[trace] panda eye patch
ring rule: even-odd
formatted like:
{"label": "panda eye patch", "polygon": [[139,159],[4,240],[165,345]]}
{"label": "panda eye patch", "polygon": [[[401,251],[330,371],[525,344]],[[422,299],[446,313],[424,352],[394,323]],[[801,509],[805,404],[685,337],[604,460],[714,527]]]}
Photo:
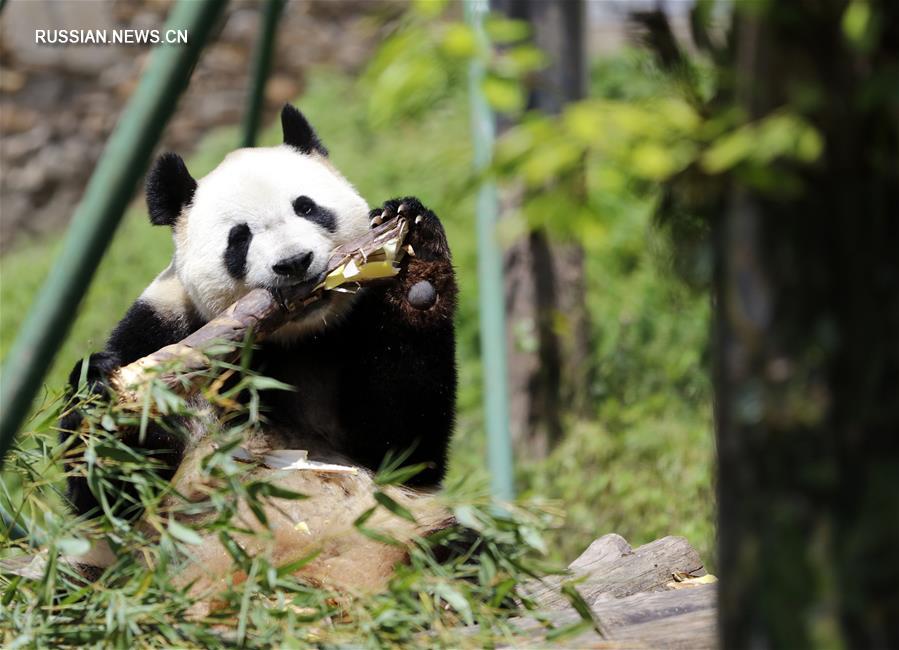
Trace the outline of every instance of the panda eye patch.
{"label": "panda eye patch", "polygon": [[337,221],[334,212],[315,203],[312,199],[307,196],[303,195],[294,200],[292,205],[296,214],[322,227],[331,232],[335,232]]}
{"label": "panda eye patch", "polygon": [[298,216],[310,216],[315,211],[317,206],[313,200],[306,196],[299,196],[293,203],[294,210]]}
{"label": "panda eye patch", "polygon": [[227,271],[234,279],[241,279],[245,277],[247,270],[247,256],[250,244],[253,237],[252,233],[249,227],[246,223],[241,223],[232,227],[229,233],[227,245],[224,255],[224,263]]}

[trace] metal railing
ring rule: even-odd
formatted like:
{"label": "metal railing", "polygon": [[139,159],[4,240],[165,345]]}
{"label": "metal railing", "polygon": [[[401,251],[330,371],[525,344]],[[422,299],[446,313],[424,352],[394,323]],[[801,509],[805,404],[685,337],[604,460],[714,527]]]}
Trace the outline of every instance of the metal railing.
{"label": "metal railing", "polygon": [[[485,181],[480,186],[477,198],[478,283],[481,347],[483,367],[484,401],[488,459],[492,494],[501,499],[511,500],[514,496],[513,459],[509,416],[503,270],[503,252],[497,237],[498,203],[497,189],[493,182]],[[485,169],[490,165],[495,135],[495,120],[481,88],[485,73],[484,64],[474,58],[470,65],[469,75],[475,167]],[[485,44],[486,38],[482,22],[488,9],[487,0],[465,0],[466,18],[480,40]]]}
{"label": "metal railing", "polygon": [[244,115],[242,147],[253,147],[256,142],[256,135],[261,117],[264,100],[266,82],[268,78],[276,36],[276,30],[278,19],[285,4],[286,0],[266,0],[260,27],[260,35],[253,54],[250,91],[248,95],[247,107]]}

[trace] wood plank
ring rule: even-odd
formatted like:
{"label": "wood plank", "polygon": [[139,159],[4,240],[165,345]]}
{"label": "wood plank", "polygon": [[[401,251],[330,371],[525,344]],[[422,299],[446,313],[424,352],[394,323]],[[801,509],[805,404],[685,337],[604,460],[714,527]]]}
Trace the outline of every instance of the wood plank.
{"label": "wood plank", "polygon": [[[699,555],[685,538],[669,536],[639,547],[635,551],[620,535],[610,534],[597,539],[569,567],[576,576],[587,576],[586,580],[578,585],[578,590],[587,602],[591,605],[606,593],[619,598],[642,592],[664,590],[673,579],[673,573],[683,573],[693,576],[705,575],[704,565]],[[543,608],[552,609],[568,607],[568,603],[557,589],[563,578],[552,577],[525,589]]]}
{"label": "wood plank", "polygon": [[[600,637],[592,629],[558,643],[553,643],[553,647],[572,648],[658,648],[709,649],[717,647],[716,607],[717,589],[715,583],[688,588],[640,594],[619,598],[606,595],[591,607],[606,633],[606,638]],[[513,619],[512,621],[523,637],[533,639],[524,644],[518,643],[504,647],[546,646],[544,629],[534,619]],[[562,627],[576,623],[580,617],[571,608],[557,612],[552,624]]]}

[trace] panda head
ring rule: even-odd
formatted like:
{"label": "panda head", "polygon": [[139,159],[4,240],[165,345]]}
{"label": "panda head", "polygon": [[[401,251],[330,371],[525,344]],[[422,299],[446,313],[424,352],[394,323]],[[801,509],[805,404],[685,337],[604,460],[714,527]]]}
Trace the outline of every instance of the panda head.
{"label": "panda head", "polygon": [[[277,288],[320,279],[333,249],[368,230],[368,206],[354,188],[330,163],[326,150],[302,113],[288,104],[281,113],[284,143],[280,146],[242,149],[230,153],[218,167],[197,182],[192,178],[180,156],[164,153],[148,174],[146,192],[151,223],[172,226],[175,243],[174,266],[179,279],[201,317],[211,319],[250,290],[258,287]],[[290,337],[321,328],[348,307],[351,298],[343,294],[332,295],[281,330],[280,335]]]}

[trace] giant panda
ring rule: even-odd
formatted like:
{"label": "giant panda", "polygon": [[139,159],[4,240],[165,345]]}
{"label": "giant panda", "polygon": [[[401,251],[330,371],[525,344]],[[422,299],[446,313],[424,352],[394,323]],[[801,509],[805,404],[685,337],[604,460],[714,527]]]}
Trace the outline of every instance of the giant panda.
{"label": "giant panda", "polygon": [[[301,112],[287,104],[281,114],[283,145],[232,151],[211,173],[196,181],[179,155],[163,154],[148,172],[145,194],[151,223],[172,229],[175,251],[170,265],[147,287],[111,333],[104,350],[85,359],[87,380],[94,391],[102,392],[105,378],[119,367],[184,338],[255,287],[275,288],[317,281],[332,250],[403,208],[416,215],[408,237],[415,256],[406,256],[398,276],[385,284],[363,288],[354,294],[334,292],[282,328],[253,353],[253,369],[295,389],[263,392],[268,436],[275,446],[308,450],[311,459],[350,463],[366,470],[376,470],[388,454],[408,452],[407,464],[426,464],[426,469],[409,480],[417,488],[433,488],[443,480],[455,415],[456,383],[454,319],[457,289],[447,238],[438,217],[413,197],[392,200],[373,210],[329,160],[328,151]],[[153,427],[144,440],[129,439],[129,443],[147,450],[166,450],[163,457],[171,476],[202,437],[202,423],[191,423],[192,439]],[[96,514],[98,502],[84,478],[74,474],[68,480],[68,497],[76,514]],[[74,410],[60,422],[64,441],[76,434],[81,416]],[[74,391],[83,375],[80,362],[69,377]]]}

